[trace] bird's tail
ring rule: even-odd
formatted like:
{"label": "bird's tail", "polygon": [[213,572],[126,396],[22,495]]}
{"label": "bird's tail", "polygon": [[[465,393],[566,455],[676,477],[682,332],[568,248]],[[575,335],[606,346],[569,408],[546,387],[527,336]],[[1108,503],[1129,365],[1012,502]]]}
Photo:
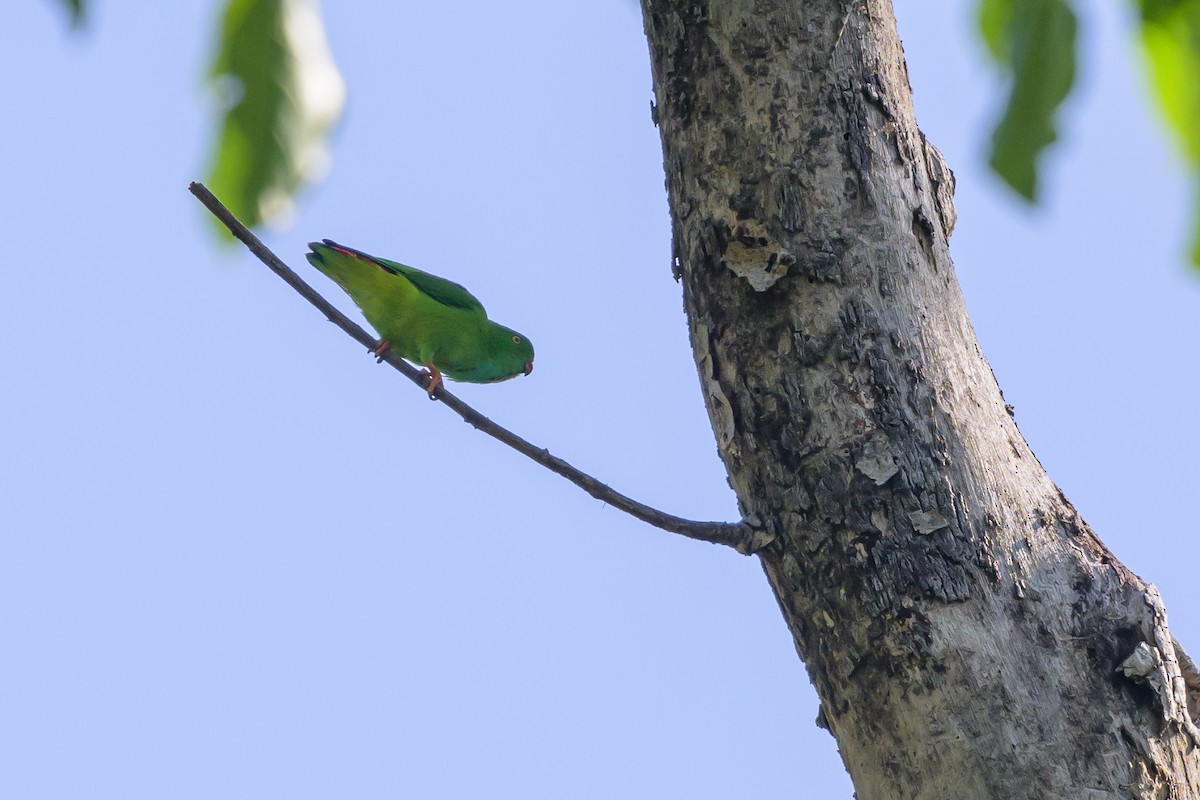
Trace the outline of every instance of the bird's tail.
{"label": "bird's tail", "polygon": [[[377,259],[352,248],[343,246],[329,239],[309,243],[310,252],[306,253],[306,258],[311,264],[346,291],[366,314],[368,306],[373,307],[383,302],[393,302],[393,295],[405,284],[397,284],[391,270]],[[386,301],[381,298],[392,298]]]}
{"label": "bird's tail", "polygon": [[365,264],[373,264],[374,259],[359,251],[341,245],[329,239],[325,239],[321,242],[309,242],[310,252],[306,253],[306,259],[315,267],[336,282],[345,286],[346,280],[351,279],[354,274],[362,272]]}
{"label": "bird's tail", "polygon": [[309,242],[310,251],[306,255],[307,260],[315,267],[324,272],[330,267],[331,263],[337,260],[339,256],[361,257],[363,254],[340,245],[326,238],[320,242]]}

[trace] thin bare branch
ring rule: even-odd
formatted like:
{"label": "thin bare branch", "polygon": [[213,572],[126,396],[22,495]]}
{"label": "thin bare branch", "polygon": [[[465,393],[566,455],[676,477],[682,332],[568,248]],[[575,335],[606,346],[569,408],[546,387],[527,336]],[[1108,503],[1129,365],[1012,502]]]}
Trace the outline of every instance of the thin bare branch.
{"label": "thin bare branch", "polygon": [[[775,539],[774,535],[745,521],[736,523],[693,521],[671,515],[645,505],[615,491],[605,484],[493,422],[440,386],[434,396],[476,429],[504,443],[541,465],[571,482],[595,498],[661,529],[697,540],[729,546],[744,554],[756,553]],[[255,256],[346,333],[371,352],[377,345],[377,339],[341,312],[305,282],[272,252],[201,183],[193,181],[188,188]],[[429,378],[388,349],[381,358],[418,386],[425,388]]]}

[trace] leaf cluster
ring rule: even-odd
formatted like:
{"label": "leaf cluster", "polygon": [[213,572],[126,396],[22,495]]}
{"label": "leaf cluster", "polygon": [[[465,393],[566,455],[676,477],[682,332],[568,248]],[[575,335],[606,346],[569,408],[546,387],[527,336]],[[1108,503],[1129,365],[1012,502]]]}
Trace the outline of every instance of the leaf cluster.
{"label": "leaf cluster", "polygon": [[[978,8],[979,30],[987,50],[1008,80],[1008,99],[992,134],[989,163],[994,172],[1024,199],[1034,202],[1038,191],[1038,163],[1041,153],[1057,139],[1056,118],[1075,81],[1078,24],[1071,0],[980,0]],[[1135,0],[1139,36],[1157,103],[1200,189],[1200,0]],[[1200,267],[1200,194],[1198,190],[1191,260]]]}
{"label": "leaf cluster", "polygon": [[[209,82],[220,116],[211,158],[210,183],[241,219],[254,226],[287,216],[293,196],[303,184],[320,178],[328,164],[327,140],[339,116],[345,98],[344,84],[330,53],[315,0],[225,0]],[[1076,83],[1079,26],[1073,0],[978,0],[978,27],[985,49],[1007,82],[1006,101],[992,132],[988,161],[994,172],[1026,202],[1038,199],[1041,155],[1057,140],[1060,109]],[[1191,260],[1200,267],[1200,0],[1129,0],[1134,7],[1137,30],[1155,99],[1198,187]],[[59,0],[76,28],[83,25],[88,5],[84,0]]]}

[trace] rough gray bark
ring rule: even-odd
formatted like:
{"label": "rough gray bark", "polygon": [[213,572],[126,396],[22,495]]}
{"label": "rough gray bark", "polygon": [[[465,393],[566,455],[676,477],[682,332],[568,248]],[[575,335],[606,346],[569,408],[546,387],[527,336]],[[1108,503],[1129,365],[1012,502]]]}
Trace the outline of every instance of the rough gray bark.
{"label": "rough gray bark", "polygon": [[1018,431],[973,333],[947,251],[954,220],[952,174],[916,126],[901,46],[889,0],[642,0],[674,231],[674,253],[703,391],[722,457],[747,519],[764,521],[779,538],[760,558],[822,703],[819,722],[833,733],[860,798],[1200,798],[1200,738],[1185,676],[1190,664],[1171,637],[1157,592],[1115,560],[1050,480]]}

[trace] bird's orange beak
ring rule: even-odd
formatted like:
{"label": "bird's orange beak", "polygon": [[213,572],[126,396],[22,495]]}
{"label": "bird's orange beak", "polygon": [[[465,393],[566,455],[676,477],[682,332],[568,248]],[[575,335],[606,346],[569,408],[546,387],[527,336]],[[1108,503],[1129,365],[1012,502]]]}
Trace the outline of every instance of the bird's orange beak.
{"label": "bird's orange beak", "polygon": [[531,359],[525,366],[523,371],[524,375],[528,376],[533,370],[533,362]]}

